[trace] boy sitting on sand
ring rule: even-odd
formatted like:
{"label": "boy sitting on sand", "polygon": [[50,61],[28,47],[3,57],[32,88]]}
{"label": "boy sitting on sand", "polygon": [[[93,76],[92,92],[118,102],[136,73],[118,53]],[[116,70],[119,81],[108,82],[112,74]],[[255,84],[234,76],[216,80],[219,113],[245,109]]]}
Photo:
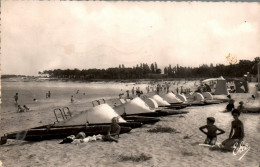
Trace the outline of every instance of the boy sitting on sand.
{"label": "boy sitting on sand", "polygon": [[231,100],[230,98],[229,103],[226,107],[226,112],[229,112],[233,111],[234,107],[235,108],[234,104],[234,100],[232,98]]}
{"label": "boy sitting on sand", "polygon": [[[221,129],[220,129],[214,125],[215,120],[216,119],[212,117],[208,117],[207,120],[207,125],[203,126],[199,128],[203,133],[207,135],[207,139],[206,137],[204,144],[215,145],[217,140],[217,135],[219,135],[225,133],[225,131]],[[206,132],[202,129],[207,129],[207,132]],[[221,132],[219,133],[217,133],[217,130]]]}
{"label": "boy sitting on sand", "polygon": [[106,141],[113,141],[118,142],[119,135],[121,128],[119,124],[118,126],[118,117],[114,117],[112,120],[112,123],[109,128],[108,133],[108,134],[103,136],[103,140]]}
{"label": "boy sitting on sand", "polygon": [[235,108],[232,112],[232,115],[234,119],[231,124],[231,129],[230,133],[229,138],[222,142],[222,144],[223,148],[228,149],[232,149],[235,143],[238,143],[239,146],[243,140],[244,136],[244,128],[243,123],[242,121],[238,119],[240,115],[240,112],[236,109]]}

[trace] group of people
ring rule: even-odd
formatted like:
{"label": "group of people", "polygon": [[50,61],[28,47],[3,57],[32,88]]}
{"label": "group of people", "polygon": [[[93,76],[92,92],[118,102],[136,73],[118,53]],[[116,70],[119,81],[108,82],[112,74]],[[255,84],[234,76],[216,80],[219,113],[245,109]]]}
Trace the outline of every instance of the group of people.
{"label": "group of people", "polygon": [[24,105],[23,106],[19,105],[18,104],[18,93],[16,93],[14,97],[15,103],[17,106],[17,111],[19,112],[23,112],[31,110],[30,109],[28,106]]}
{"label": "group of people", "polygon": [[[235,109],[231,112],[234,119],[231,123],[231,128],[228,139],[225,140],[221,143],[220,148],[228,150],[231,150],[235,144],[236,143],[238,143],[239,146],[241,144],[245,136],[244,131],[244,126],[242,121],[240,119],[239,121],[240,112],[236,109]],[[204,142],[204,144],[215,145],[217,140],[217,136],[225,133],[225,131],[221,129],[214,125],[215,120],[216,119],[212,117],[208,117],[207,120],[207,125],[200,127],[199,129],[207,136]],[[204,131],[204,129],[207,129],[207,131]]]}
{"label": "group of people", "polygon": [[118,125],[119,119],[118,117],[113,117],[107,133],[106,135],[99,135],[91,137],[87,137],[86,139],[86,134],[83,132],[79,132],[76,136],[72,135],[67,137],[60,142],[60,144],[69,143],[75,142],[76,141],[81,143],[96,140],[101,140],[105,141],[118,142],[120,132],[121,128],[119,124]]}
{"label": "group of people", "polygon": [[[243,101],[241,101],[240,100],[239,105],[236,109],[234,105],[234,100],[232,99],[230,95],[228,95],[229,101],[228,105],[226,107],[226,112],[231,112],[232,115],[234,119],[231,124],[231,128],[230,133],[228,139],[227,139],[221,143],[220,147],[224,149],[232,149],[235,143],[236,143],[239,145],[241,144],[245,135],[244,134],[244,129],[243,122],[240,120],[239,119],[240,114],[245,111],[245,109],[243,105]],[[220,135],[225,133],[225,131],[221,129],[214,125],[215,120],[216,119],[212,117],[208,117],[207,120],[207,125],[203,126],[199,128],[203,133],[207,135],[206,140],[205,138],[204,144],[215,145],[217,140],[217,135]],[[203,130],[207,128],[207,132]]]}
{"label": "group of people", "polygon": [[227,106],[226,107],[225,113],[226,112],[232,112],[234,109],[237,109],[240,113],[246,112],[245,108],[243,104],[245,103],[242,101],[239,102],[239,106],[236,107],[238,108],[235,108],[234,102],[236,101],[233,99],[232,100],[230,95],[228,95],[229,101]]}
{"label": "group of people", "polygon": [[25,105],[22,106],[18,105],[18,112],[23,112],[31,110],[30,109],[30,108]]}

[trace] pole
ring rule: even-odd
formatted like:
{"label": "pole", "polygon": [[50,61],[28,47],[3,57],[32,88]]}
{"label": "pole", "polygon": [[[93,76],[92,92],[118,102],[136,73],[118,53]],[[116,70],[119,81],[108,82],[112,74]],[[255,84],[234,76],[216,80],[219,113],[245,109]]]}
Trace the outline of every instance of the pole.
{"label": "pole", "polygon": [[258,84],[258,91],[260,91],[260,61],[257,65],[257,74],[258,80],[257,78]]}

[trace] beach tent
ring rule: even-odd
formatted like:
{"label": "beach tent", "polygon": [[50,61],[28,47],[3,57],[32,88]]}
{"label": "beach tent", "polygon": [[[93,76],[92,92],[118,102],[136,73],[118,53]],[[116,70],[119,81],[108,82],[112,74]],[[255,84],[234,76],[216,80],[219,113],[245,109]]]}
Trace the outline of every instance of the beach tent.
{"label": "beach tent", "polygon": [[207,92],[203,92],[202,94],[204,98],[205,99],[209,100],[213,100],[213,97],[211,93]]}
{"label": "beach tent", "polygon": [[152,99],[156,101],[159,107],[160,106],[169,106],[170,104],[161,97],[159,95],[156,95],[152,96]]}
{"label": "beach tent", "polygon": [[155,110],[150,109],[150,108],[143,100],[138,97],[137,97],[132,100],[126,103],[116,107],[114,109],[119,115],[123,115],[125,113],[128,115],[135,114],[146,113],[155,112]]}
{"label": "beach tent", "polygon": [[204,99],[203,95],[200,93],[194,92],[196,93],[193,93],[192,97],[194,101],[203,101]]}
{"label": "beach tent", "polygon": [[158,108],[158,104],[154,99],[150,98],[146,99],[145,98],[145,102],[149,107],[155,109],[153,108]]}
{"label": "beach tent", "polygon": [[202,81],[203,83],[211,81],[215,81],[217,82],[214,94],[217,95],[221,95],[225,94],[223,95],[228,95],[227,87],[227,83],[225,79],[221,76],[222,77],[217,78],[213,78],[207,79]]}
{"label": "beach tent", "polygon": [[170,93],[163,95],[162,96],[163,99],[169,103],[181,103],[183,102],[172,93],[170,91]]}
{"label": "beach tent", "polygon": [[248,85],[247,81],[238,80],[234,80],[235,87],[236,89],[236,93],[247,93],[248,91]]}
{"label": "beach tent", "polygon": [[183,94],[177,94],[176,97],[178,98],[183,102],[187,102],[187,99],[185,95]]}
{"label": "beach tent", "polygon": [[108,104],[102,104],[89,109],[91,110],[84,111],[68,119],[63,122],[60,123],[63,125],[77,125],[89,123],[90,124],[95,124],[110,123],[112,122],[112,118],[117,117],[119,118],[119,122],[126,122],[123,118],[116,113]]}

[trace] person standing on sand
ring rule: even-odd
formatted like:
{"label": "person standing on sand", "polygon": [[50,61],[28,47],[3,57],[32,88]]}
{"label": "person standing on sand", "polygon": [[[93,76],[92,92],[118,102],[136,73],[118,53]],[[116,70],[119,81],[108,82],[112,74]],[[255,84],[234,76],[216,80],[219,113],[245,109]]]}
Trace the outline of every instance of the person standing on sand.
{"label": "person standing on sand", "polygon": [[132,97],[134,94],[135,88],[133,86],[132,91]]}
{"label": "person standing on sand", "polygon": [[14,97],[15,100],[15,104],[18,104],[18,93],[16,93]]}
{"label": "person standing on sand", "polygon": [[160,92],[160,86],[161,85],[157,84],[157,92],[158,96]]}
{"label": "person standing on sand", "polygon": [[71,103],[75,102],[74,101],[74,99],[72,95],[71,97]]}
{"label": "person standing on sand", "polygon": [[127,95],[127,99],[131,98],[130,97],[129,92],[129,90],[126,91]]}

